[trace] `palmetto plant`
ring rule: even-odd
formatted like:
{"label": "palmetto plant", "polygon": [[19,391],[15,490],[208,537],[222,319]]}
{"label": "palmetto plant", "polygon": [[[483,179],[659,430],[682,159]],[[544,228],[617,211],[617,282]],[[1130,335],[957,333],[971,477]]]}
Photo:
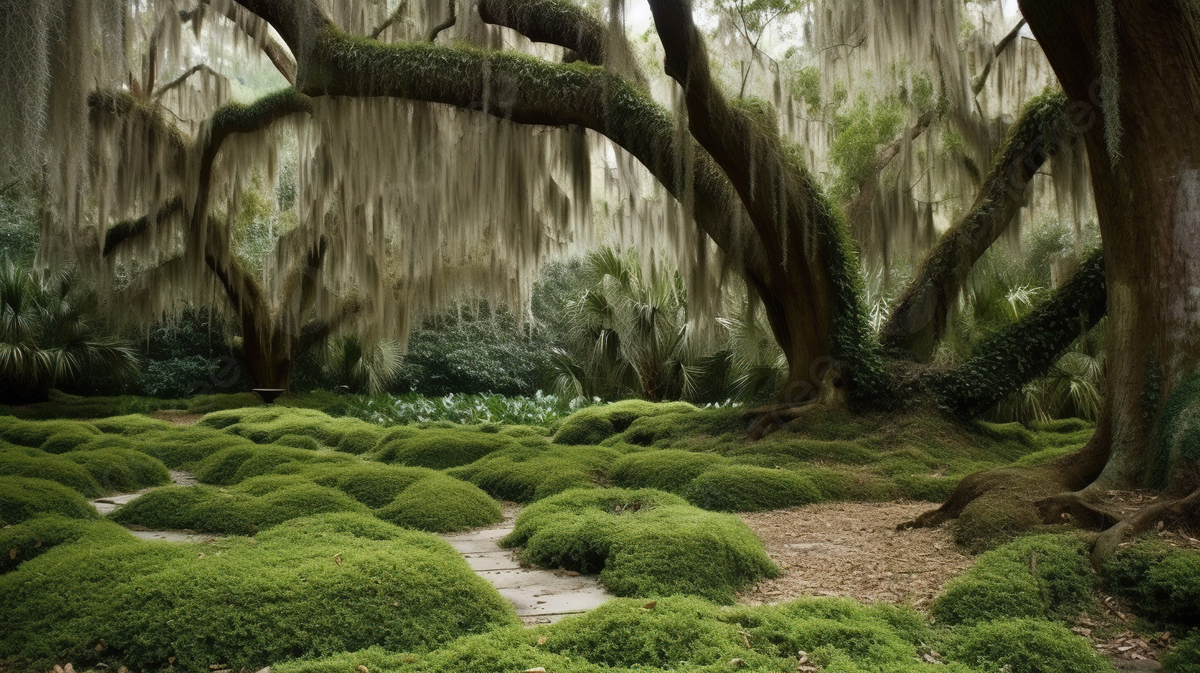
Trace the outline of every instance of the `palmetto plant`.
{"label": "palmetto plant", "polygon": [[0,387],[0,399],[6,403],[26,403],[45,399],[51,388],[90,373],[101,373],[118,377],[131,377],[139,374],[140,360],[136,351],[115,337],[101,335],[99,322],[90,309],[94,305],[88,294],[78,287],[74,270],[68,269],[51,272],[39,272],[17,265],[5,257],[0,263]]}
{"label": "palmetto plant", "polygon": [[356,335],[344,335],[327,340],[325,366],[340,383],[356,391],[366,389],[372,396],[382,394],[388,385],[395,381],[401,369],[403,351],[398,342],[391,339],[381,339],[372,347],[366,347]]}
{"label": "palmetto plant", "polygon": [[703,347],[694,327],[687,320],[687,299],[681,278],[674,269],[664,264],[646,271],[634,253],[621,254],[610,248],[604,248],[587,256],[584,264],[589,287],[579,299],[569,302],[568,309],[573,335],[566,344],[551,351],[551,364],[555,377],[553,388],[556,394],[567,399],[598,397],[609,398],[632,394],[652,401],[695,397],[699,392]]}

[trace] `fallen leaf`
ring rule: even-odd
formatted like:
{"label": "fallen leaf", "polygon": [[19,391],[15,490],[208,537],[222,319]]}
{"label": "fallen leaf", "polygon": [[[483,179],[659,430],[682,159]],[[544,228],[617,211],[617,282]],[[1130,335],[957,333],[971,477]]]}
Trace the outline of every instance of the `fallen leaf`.
{"label": "fallen leaf", "polygon": [[729,662],[733,667],[738,668],[742,668],[746,666],[745,660],[741,658],[734,658]]}
{"label": "fallen leaf", "polygon": [[35,550],[36,549],[41,547],[43,543],[41,540],[37,540],[34,545]]}
{"label": "fallen leaf", "polygon": [[333,559],[336,565],[340,567],[342,564],[342,555],[343,554],[339,553],[334,555]]}
{"label": "fallen leaf", "polygon": [[369,669],[364,665],[358,665],[355,669],[357,673],[369,673]]}
{"label": "fallen leaf", "polygon": [[537,641],[537,646],[541,646],[545,645],[548,641],[548,638],[545,636],[541,636]]}
{"label": "fallen leaf", "polygon": [[18,549],[14,548],[10,550],[9,554],[10,560],[11,560],[15,559],[18,553]]}
{"label": "fallen leaf", "polygon": [[807,652],[803,651],[797,652],[798,664],[807,664],[809,660],[809,656]]}
{"label": "fallen leaf", "polygon": [[546,669],[543,667],[537,667],[533,668],[527,669],[522,673],[546,673]]}
{"label": "fallen leaf", "polygon": [[102,652],[107,646],[104,640],[100,640],[95,647],[95,651]]}
{"label": "fallen leaf", "polygon": [[71,663],[67,663],[64,668],[65,673],[75,673],[73,666]]}
{"label": "fallen leaf", "polygon": [[650,610],[655,610],[657,603],[657,601],[650,601],[641,606],[645,609]]}
{"label": "fallen leaf", "polygon": [[256,672],[257,673],[271,673],[271,668],[272,667],[268,666],[263,668]]}

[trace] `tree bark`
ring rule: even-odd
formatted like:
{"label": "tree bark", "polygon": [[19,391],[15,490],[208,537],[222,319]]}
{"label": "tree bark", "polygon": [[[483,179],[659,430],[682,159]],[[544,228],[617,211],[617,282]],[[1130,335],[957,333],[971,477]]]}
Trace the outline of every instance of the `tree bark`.
{"label": "tree bark", "polygon": [[[1111,426],[1111,453],[1100,476],[1087,488],[1094,492],[1110,489],[1151,486],[1159,452],[1165,448],[1161,432],[1164,404],[1200,361],[1200,195],[1200,129],[1195,122],[1200,113],[1200,7],[1183,0],[1151,2],[1114,2],[1116,17],[1101,17],[1093,0],[1021,0],[1021,9],[1065,89],[1088,125],[1083,130],[1104,247],[1109,309],[1108,395],[1106,400]],[[1106,75],[1119,82],[1120,157],[1108,152],[1109,125],[1118,121],[1105,116],[1100,83]],[[1106,72],[1101,62],[1100,22],[1115,20],[1117,72]],[[1173,478],[1193,472],[1194,457],[1177,453],[1163,458],[1174,464]]]}

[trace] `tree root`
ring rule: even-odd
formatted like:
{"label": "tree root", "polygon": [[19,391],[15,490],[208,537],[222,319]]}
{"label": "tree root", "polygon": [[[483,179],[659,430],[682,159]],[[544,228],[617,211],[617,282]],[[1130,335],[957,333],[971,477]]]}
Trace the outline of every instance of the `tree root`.
{"label": "tree root", "polygon": [[743,417],[751,417],[755,419],[748,428],[748,439],[755,441],[762,438],[772,430],[776,428],[786,427],[788,423],[803,416],[808,412],[818,407],[815,399],[808,402],[799,404],[781,404],[749,410],[743,413]]}
{"label": "tree root", "polygon": [[1078,492],[1061,493],[1040,500],[1035,503],[1044,523],[1050,524],[1072,522],[1082,528],[1099,531],[1107,529],[1120,523],[1121,518],[1091,502],[1086,490]]}
{"label": "tree root", "polygon": [[1129,538],[1156,527],[1161,523],[1163,528],[1181,528],[1196,527],[1200,522],[1200,488],[1185,497],[1158,502],[1147,506],[1128,518],[1120,521],[1103,531],[1093,547],[1091,558],[1092,566],[1099,570],[1116,549]]}

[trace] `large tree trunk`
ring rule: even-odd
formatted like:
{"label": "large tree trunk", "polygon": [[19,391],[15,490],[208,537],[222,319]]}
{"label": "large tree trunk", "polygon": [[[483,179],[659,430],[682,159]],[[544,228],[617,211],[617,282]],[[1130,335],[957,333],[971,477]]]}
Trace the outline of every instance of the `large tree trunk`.
{"label": "large tree trunk", "polygon": [[[1146,2],[1114,2],[1116,17],[1100,17],[1095,0],[1022,0],[1020,7],[1066,91],[1080,112],[1105,252],[1109,313],[1107,418],[1111,424],[1111,456],[1097,480],[1089,488],[1096,490],[1150,486],[1160,446],[1164,404],[1200,360],[1200,125],[1200,9],[1185,0]],[[1105,20],[1115,21],[1117,70],[1104,72],[1101,55],[1106,49],[1099,37]],[[1115,137],[1106,114],[1116,103],[1121,127],[1118,158],[1110,154],[1107,140]],[[1105,106],[1103,78],[1111,77],[1119,89],[1119,99]],[[1179,468],[1191,459],[1174,455]],[[1182,476],[1191,470],[1175,469],[1171,475]]]}

